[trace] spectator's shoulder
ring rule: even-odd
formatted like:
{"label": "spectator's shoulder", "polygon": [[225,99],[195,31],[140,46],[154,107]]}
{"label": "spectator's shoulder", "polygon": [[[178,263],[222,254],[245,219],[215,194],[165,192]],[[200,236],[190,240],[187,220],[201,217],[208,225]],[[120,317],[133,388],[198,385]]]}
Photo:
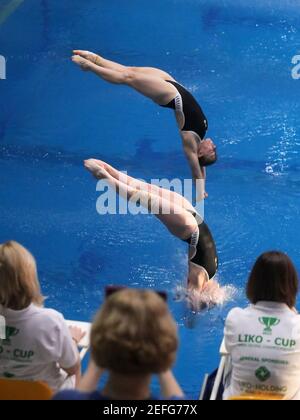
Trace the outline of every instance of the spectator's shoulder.
{"label": "spectator's shoulder", "polygon": [[188,398],[184,395],[180,396],[182,397],[176,396],[169,397],[167,398],[161,395],[156,395],[151,397],[151,400],[156,400],[160,401],[160,400],[162,401],[171,400],[186,401],[187,399]]}
{"label": "spectator's shoulder", "polygon": [[46,316],[54,320],[61,322],[61,321],[65,321],[64,318],[64,316],[59,312],[53,309],[45,308],[44,309],[44,316]]}
{"label": "spectator's shoulder", "polygon": [[53,398],[53,400],[59,401],[82,400],[100,400],[102,399],[100,394],[96,391],[91,393],[86,393],[74,390],[67,390],[57,393]]}
{"label": "spectator's shoulder", "polygon": [[56,310],[45,308],[36,308],[36,309],[33,315],[34,317],[35,324],[37,324],[37,328],[42,325],[45,330],[49,329],[50,330],[53,328],[62,328],[62,326],[66,326],[66,322],[62,314],[56,311]]}
{"label": "spectator's shoulder", "polygon": [[74,390],[65,390],[67,391],[62,391],[56,394],[53,398],[53,400],[59,401],[62,400],[78,400],[79,392],[78,392]]}
{"label": "spectator's shoulder", "polygon": [[233,308],[228,314],[226,321],[227,325],[229,323],[238,322],[245,314],[247,310],[247,307],[246,309],[240,308],[236,307],[238,308]]}

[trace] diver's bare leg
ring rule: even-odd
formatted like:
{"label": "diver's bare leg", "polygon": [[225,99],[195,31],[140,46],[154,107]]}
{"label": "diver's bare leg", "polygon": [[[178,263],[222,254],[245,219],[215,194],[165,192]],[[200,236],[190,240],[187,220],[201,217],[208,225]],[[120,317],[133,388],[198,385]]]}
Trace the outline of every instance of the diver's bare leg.
{"label": "diver's bare leg", "polygon": [[74,50],[72,54],[77,55],[89,61],[94,64],[99,65],[97,66],[103,67],[117,71],[124,71],[127,67],[123,65],[103,58],[103,57],[92,52],[80,50]]}
{"label": "diver's bare leg", "polygon": [[129,67],[130,70],[139,73],[144,74],[146,75],[160,78],[164,80],[176,81],[170,74],[160,69],[155,68],[151,67]]}
{"label": "diver's bare leg", "polygon": [[[191,213],[179,206],[157,195],[150,192],[133,188],[129,185],[124,183],[110,175],[109,172],[99,165],[95,159],[92,159],[85,161],[85,167],[98,179],[104,179],[110,186],[116,190],[118,194],[128,201],[133,201],[140,202],[141,205],[146,208],[162,222],[173,235],[183,240],[189,239],[198,227],[196,220]],[[152,212],[154,208],[156,212]]]}
{"label": "diver's bare leg", "polygon": [[73,53],[74,55],[78,55],[101,67],[103,67],[117,71],[123,71],[127,69],[135,72],[160,78],[164,80],[169,80],[176,81],[171,75],[164,71],[160,69],[152,67],[145,67],[125,66],[119,63],[106,59],[99,55],[92,52],[80,50],[74,50]]}
{"label": "diver's bare leg", "polygon": [[137,72],[126,67],[125,70],[119,71],[99,66],[82,57],[76,55],[72,57],[72,61],[86,71],[91,71],[101,78],[113,84],[123,84],[131,87],[143,95],[149,98],[160,105],[166,105],[175,98],[178,93],[177,89],[171,84],[162,79],[162,78]]}
{"label": "diver's bare leg", "polygon": [[97,160],[98,163],[103,166],[110,175],[116,179],[136,189],[142,190],[169,200],[177,206],[180,206],[185,209],[193,212],[194,208],[190,202],[185,198],[181,195],[173,191],[167,190],[155,185],[150,184],[132,177],[116,169],[110,165],[102,161]]}

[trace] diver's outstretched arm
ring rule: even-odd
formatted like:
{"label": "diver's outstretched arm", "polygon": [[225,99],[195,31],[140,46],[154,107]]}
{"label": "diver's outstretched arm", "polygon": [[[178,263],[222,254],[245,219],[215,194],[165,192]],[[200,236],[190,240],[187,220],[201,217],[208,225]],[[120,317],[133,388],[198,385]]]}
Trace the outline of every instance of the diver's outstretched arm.
{"label": "diver's outstretched arm", "polygon": [[197,196],[196,201],[198,202],[204,200],[208,196],[205,189],[206,177],[206,171],[205,167],[201,167],[199,162],[197,142],[195,136],[192,132],[185,132],[181,134],[183,144],[183,148],[191,169],[192,175],[194,181],[196,186]]}

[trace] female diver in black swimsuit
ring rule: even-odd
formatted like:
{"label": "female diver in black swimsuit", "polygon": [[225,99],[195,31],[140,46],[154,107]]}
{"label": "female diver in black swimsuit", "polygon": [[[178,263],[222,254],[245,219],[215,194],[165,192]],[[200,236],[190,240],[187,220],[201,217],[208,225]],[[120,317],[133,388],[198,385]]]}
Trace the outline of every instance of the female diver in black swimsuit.
{"label": "female diver in black swimsuit", "polygon": [[211,233],[208,227],[190,203],[182,196],[176,193],[135,179],[115,169],[106,163],[95,159],[89,159],[84,162],[86,169],[90,171],[96,179],[104,179],[121,196],[127,200],[133,202],[138,203],[149,210],[153,214],[162,222],[173,235],[189,244],[189,271],[187,285],[187,289],[199,292],[204,292],[218,303],[219,296],[218,295],[220,289],[218,283],[214,280],[218,267],[218,258],[215,243]]}
{"label": "female diver in black swimsuit", "polygon": [[87,51],[75,50],[72,60],[84,70],[93,72],[104,80],[114,84],[124,84],[130,86],[140,93],[149,98],[162,107],[170,108],[174,110],[183,143],[183,147],[191,169],[194,181],[201,180],[196,183],[197,191],[197,201],[200,201],[207,196],[205,190],[206,166],[211,165],[217,161],[216,146],[210,138],[205,139],[206,132],[208,128],[208,122],[200,106],[193,96],[169,74],[157,68],[141,67],[127,67],[117,63],[108,60],[93,53]]}

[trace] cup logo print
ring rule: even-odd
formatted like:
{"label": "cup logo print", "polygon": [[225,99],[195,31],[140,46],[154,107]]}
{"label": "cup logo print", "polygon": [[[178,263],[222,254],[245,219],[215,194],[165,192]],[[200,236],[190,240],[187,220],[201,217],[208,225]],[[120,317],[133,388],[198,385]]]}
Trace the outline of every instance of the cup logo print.
{"label": "cup logo print", "polygon": [[264,382],[268,380],[271,376],[271,372],[265,367],[260,367],[260,368],[256,370],[255,375],[257,379],[261,382]]}
{"label": "cup logo print", "polygon": [[300,55],[295,55],[292,59],[292,64],[294,64],[295,65],[292,70],[292,78],[295,80],[299,80],[300,78]]}
{"label": "cup logo print", "polygon": [[0,55],[0,80],[5,80],[6,78],[6,61],[5,57]]}
{"label": "cup logo print", "polygon": [[15,336],[19,333],[19,331],[18,329],[14,327],[6,326],[5,331],[6,329],[6,336],[3,342],[3,344],[7,345],[11,345],[11,338]]}
{"label": "cup logo print", "polygon": [[263,332],[263,334],[268,334],[268,335],[272,334],[272,328],[276,326],[280,323],[280,319],[271,317],[263,317],[259,318],[259,320],[260,323],[265,326],[265,328]]}
{"label": "cup logo print", "polygon": [[2,316],[0,316],[0,340],[5,340],[6,338],[6,322],[4,317]]}

